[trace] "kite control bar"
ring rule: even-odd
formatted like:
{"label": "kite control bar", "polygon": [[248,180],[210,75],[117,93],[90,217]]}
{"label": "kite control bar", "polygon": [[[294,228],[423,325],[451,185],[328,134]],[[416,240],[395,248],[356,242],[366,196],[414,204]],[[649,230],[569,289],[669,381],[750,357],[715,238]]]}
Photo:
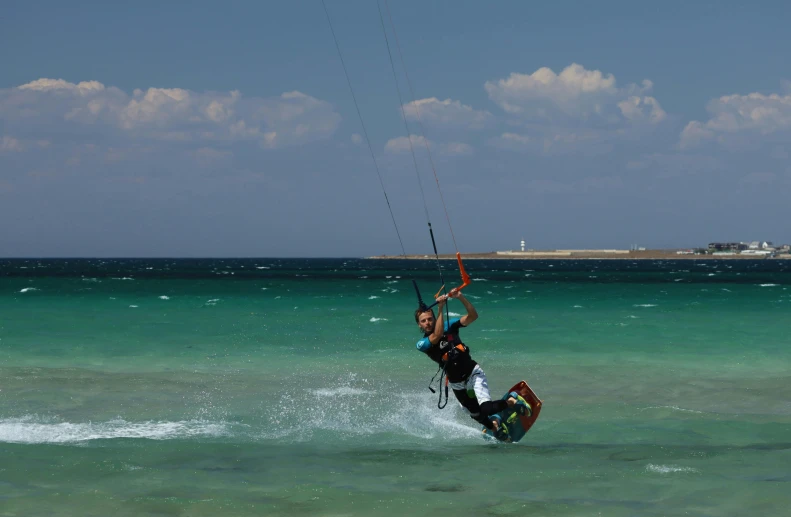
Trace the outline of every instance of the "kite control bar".
{"label": "kite control bar", "polygon": [[[471,279],[464,268],[460,253],[457,251],[456,256],[458,263],[462,281],[461,285],[452,289],[451,291],[460,291],[471,283]],[[423,311],[427,311],[434,307],[439,302],[435,302],[427,306],[424,302],[418,288],[417,284],[413,279],[413,283],[418,298],[419,306]],[[434,297],[438,297],[444,287],[444,284]]]}

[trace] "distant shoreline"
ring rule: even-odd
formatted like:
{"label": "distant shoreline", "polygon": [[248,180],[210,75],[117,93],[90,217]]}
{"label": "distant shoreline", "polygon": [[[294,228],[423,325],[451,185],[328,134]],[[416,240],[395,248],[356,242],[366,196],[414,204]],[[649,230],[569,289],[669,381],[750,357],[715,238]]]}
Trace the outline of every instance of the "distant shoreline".
{"label": "distant shoreline", "polygon": [[[540,251],[518,252],[519,251],[476,253],[462,253],[463,259],[522,260],[565,260],[574,259],[617,260],[754,260],[776,260],[791,259],[791,254],[778,255],[774,257],[738,254],[721,255],[703,254],[678,254],[676,250],[616,250],[604,252],[581,250],[566,251],[562,250],[544,250]],[[380,255],[364,257],[368,259],[381,259],[385,260],[398,259],[418,260],[435,259],[434,255]],[[452,260],[456,258],[454,254],[439,254],[440,259]]]}

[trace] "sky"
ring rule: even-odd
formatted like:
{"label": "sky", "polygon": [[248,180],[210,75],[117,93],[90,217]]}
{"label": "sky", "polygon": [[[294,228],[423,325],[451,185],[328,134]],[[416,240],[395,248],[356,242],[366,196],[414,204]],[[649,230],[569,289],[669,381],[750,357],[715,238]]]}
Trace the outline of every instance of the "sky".
{"label": "sky", "polygon": [[0,257],[357,257],[387,254],[432,254],[427,222],[431,222],[440,253],[514,250],[524,238],[528,249],[630,248],[680,248],[706,246],[709,242],[766,240],[790,244],[791,144],[791,3],[779,1],[605,1],[601,2],[325,0],[354,94],[350,91],[321,0],[193,2],[9,1],[0,6]]}

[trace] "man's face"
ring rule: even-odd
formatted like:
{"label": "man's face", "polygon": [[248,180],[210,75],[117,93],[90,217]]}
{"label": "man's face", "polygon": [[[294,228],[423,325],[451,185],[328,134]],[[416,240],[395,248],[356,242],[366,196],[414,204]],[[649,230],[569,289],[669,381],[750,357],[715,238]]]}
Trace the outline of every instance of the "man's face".
{"label": "man's face", "polygon": [[433,311],[428,311],[421,313],[418,319],[418,324],[421,329],[425,333],[433,333],[435,326],[435,317]]}

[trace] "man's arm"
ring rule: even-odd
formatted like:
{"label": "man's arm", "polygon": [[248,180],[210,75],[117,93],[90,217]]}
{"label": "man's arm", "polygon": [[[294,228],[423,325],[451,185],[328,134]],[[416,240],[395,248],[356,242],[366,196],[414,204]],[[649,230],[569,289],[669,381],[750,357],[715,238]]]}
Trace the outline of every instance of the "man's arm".
{"label": "man's arm", "polygon": [[432,346],[437,344],[441,339],[445,332],[444,325],[444,317],[443,310],[447,300],[447,296],[445,294],[437,299],[438,303],[438,315],[435,322],[435,327],[433,332],[429,337]]}
{"label": "man's arm", "polygon": [[463,326],[467,326],[473,322],[478,319],[478,314],[476,310],[469,300],[459,291],[452,290],[449,295],[450,297],[455,298],[461,301],[467,311],[467,315],[460,317],[460,322]]}

